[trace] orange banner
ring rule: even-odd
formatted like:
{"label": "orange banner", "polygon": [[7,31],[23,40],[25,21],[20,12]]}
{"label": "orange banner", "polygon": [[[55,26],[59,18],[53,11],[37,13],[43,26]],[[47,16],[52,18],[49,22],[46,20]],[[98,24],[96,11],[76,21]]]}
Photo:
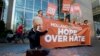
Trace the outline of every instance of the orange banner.
{"label": "orange banner", "polygon": [[48,3],[48,6],[46,14],[49,16],[54,16],[56,12],[57,8],[57,6],[56,5],[52,3]]}
{"label": "orange banner", "polygon": [[86,25],[73,25],[75,24],[71,25],[66,24],[66,22],[59,20],[47,19],[43,19],[44,24],[43,22],[44,29],[43,27],[44,30],[49,27],[48,33],[46,35],[42,36],[40,42],[41,40],[41,45],[46,48],[50,48],[61,47],[73,46],[86,45],[91,45],[90,31],[90,27]]}
{"label": "orange banner", "polygon": [[62,12],[65,13],[70,11],[70,7],[71,7],[72,0],[63,0],[62,7]]}

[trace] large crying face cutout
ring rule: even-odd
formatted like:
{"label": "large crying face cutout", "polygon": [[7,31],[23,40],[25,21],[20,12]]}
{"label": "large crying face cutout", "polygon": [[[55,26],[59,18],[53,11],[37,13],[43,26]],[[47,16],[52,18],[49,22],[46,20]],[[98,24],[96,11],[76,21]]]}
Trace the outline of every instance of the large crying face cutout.
{"label": "large crying face cutout", "polygon": [[43,23],[43,21],[41,17],[35,17],[34,19],[34,23],[37,25],[42,25]]}

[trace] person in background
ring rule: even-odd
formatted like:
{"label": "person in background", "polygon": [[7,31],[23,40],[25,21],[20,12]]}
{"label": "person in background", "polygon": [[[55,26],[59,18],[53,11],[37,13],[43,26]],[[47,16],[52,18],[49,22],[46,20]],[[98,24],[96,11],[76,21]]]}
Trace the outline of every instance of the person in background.
{"label": "person in background", "polygon": [[67,15],[66,16],[66,17],[69,23],[71,22],[70,18],[70,14],[69,14]]}
{"label": "person in background", "polygon": [[24,44],[23,35],[23,24],[19,24],[19,25],[16,31],[16,32],[17,37],[20,41],[21,39]]}
{"label": "person in background", "polygon": [[99,37],[100,34],[100,29],[98,27],[96,31],[96,32]]}
{"label": "person in background", "polygon": [[88,25],[88,20],[84,20],[84,25]]}
{"label": "person in background", "polygon": [[2,34],[5,30],[5,24],[3,20],[0,20],[0,38]]}
{"label": "person in background", "polygon": [[77,22],[75,21],[77,21],[75,17],[73,20],[72,19],[70,25],[73,26],[77,26]]}
{"label": "person in background", "polygon": [[64,22],[67,24],[65,25],[69,25],[71,23],[67,20],[69,19],[67,17]]}
{"label": "person in background", "polygon": [[81,24],[82,28],[89,27],[89,25],[88,20],[84,20],[82,26]]}
{"label": "person in background", "polygon": [[7,33],[6,38],[7,36],[7,40],[10,44],[13,40],[15,40],[13,31],[12,30],[8,30]]}

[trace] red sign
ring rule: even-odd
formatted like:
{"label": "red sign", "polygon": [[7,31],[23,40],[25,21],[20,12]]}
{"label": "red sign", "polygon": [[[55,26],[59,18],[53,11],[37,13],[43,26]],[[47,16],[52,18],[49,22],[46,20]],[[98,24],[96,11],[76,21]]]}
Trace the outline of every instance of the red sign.
{"label": "red sign", "polygon": [[70,10],[70,5],[71,7],[72,0],[63,0],[62,7],[62,12],[65,13]]}
{"label": "red sign", "polygon": [[52,3],[48,3],[48,6],[46,14],[49,16],[54,16],[56,12],[57,8],[57,6],[56,5]]}
{"label": "red sign", "polygon": [[80,4],[76,3],[72,5],[74,5],[74,12],[76,12],[76,13],[81,11],[80,6]]}
{"label": "red sign", "polygon": [[75,14],[75,13],[79,13],[81,16],[81,11],[80,4],[76,3],[74,4],[72,4],[70,9],[70,13]]}

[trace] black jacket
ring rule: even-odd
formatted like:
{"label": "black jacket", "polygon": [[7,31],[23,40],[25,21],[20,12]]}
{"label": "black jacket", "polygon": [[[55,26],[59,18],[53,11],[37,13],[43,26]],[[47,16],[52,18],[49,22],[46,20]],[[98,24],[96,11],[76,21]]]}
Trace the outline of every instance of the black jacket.
{"label": "black jacket", "polygon": [[40,36],[44,35],[49,31],[46,30],[42,32],[36,31],[34,33],[33,28],[29,31],[28,38],[29,38],[37,40],[39,37],[40,39]]}
{"label": "black jacket", "polygon": [[46,30],[42,32],[36,31],[34,32],[32,28],[28,35],[29,41],[31,46],[35,45],[33,46],[35,47],[39,47],[40,45],[40,37],[48,32],[47,30]]}

